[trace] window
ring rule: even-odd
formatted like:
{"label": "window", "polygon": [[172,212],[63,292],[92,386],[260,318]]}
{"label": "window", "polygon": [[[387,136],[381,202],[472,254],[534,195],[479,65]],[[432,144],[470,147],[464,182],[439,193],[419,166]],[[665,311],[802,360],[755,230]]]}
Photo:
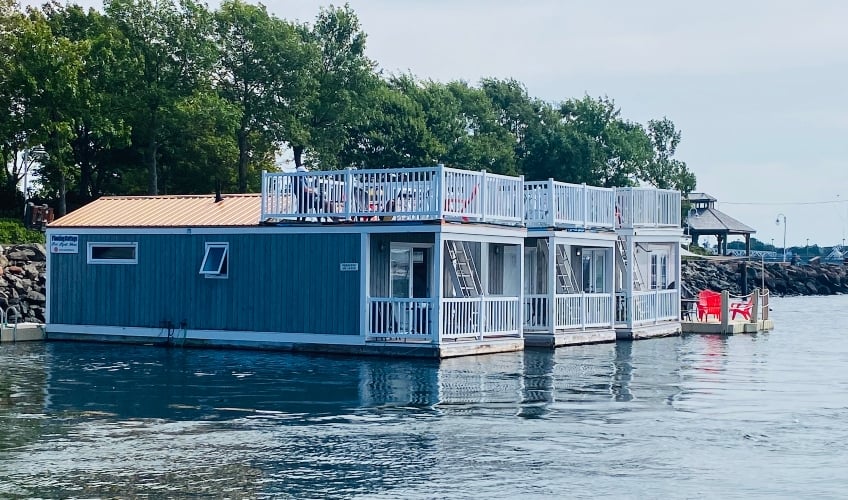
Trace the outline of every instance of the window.
{"label": "window", "polygon": [[106,242],[102,243],[88,242],[87,262],[90,264],[137,264],[137,242]]}
{"label": "window", "polygon": [[665,289],[668,285],[668,254],[656,252],[651,255],[651,289]]}
{"label": "window", "polygon": [[207,278],[227,278],[228,274],[228,243],[205,243],[205,254],[200,269],[199,273],[204,275]]}

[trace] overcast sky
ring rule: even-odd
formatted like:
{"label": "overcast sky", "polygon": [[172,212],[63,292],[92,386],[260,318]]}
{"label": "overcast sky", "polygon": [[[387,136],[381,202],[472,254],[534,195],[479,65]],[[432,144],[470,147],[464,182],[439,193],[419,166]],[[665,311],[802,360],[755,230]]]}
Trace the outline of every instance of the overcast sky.
{"label": "overcast sky", "polygon": [[[554,102],[585,95],[612,97],[621,108],[623,117],[640,122],[668,116],[684,134],[678,155],[698,177],[697,189],[719,198],[719,209],[757,229],[756,238],[782,246],[784,228],[774,223],[779,213],[787,218],[786,245],[839,244],[848,236],[848,29],[848,3],[837,0],[799,2],[786,0],[687,2],[676,0],[644,0],[639,2],[527,0],[349,0],[368,35],[368,54],[387,72],[407,72],[441,81],[461,79],[474,83],[482,77],[515,78],[525,83],[530,95]],[[326,2],[310,0],[270,0],[263,2],[274,15],[291,20],[311,21]],[[89,0],[85,5],[101,5]]]}
{"label": "overcast sky", "polygon": [[[531,95],[555,102],[583,95],[612,97],[621,108],[624,117],[640,122],[667,116],[684,132],[678,155],[698,176],[698,189],[719,198],[719,208],[758,230],[755,237],[782,246],[783,227],[774,224],[779,212],[787,217],[787,245],[838,244],[848,235],[848,29],[848,1],[728,1],[696,2],[662,1],[616,2],[460,0],[446,1],[350,0],[368,36],[368,53],[385,71],[410,71],[418,76],[444,81],[459,79],[475,82],[484,76],[513,77],[525,83]],[[281,17],[310,21],[325,2],[272,0],[266,3],[270,11]]]}

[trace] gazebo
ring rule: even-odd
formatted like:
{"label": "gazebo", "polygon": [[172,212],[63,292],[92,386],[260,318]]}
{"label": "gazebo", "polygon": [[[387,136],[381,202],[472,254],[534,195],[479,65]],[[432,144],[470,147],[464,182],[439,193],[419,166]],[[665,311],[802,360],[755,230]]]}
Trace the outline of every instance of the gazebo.
{"label": "gazebo", "polygon": [[755,230],[732,217],[716,209],[714,205],[717,199],[705,193],[691,193],[686,197],[691,207],[684,225],[686,232],[691,235],[692,243],[697,245],[700,236],[716,236],[718,243],[718,253],[724,256],[727,252],[728,235],[743,235],[745,239],[745,247],[746,255],[750,256],[750,239]]}

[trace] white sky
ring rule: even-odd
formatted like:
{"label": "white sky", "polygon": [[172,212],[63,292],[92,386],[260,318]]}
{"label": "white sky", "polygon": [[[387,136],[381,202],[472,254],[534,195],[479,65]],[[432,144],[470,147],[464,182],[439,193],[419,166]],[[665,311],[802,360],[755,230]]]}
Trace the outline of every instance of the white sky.
{"label": "white sky", "polygon": [[[555,0],[349,0],[368,35],[368,54],[387,72],[409,71],[419,77],[445,81],[460,79],[475,83],[482,77],[516,78],[526,84],[530,95],[554,102],[573,97],[609,95],[621,108],[623,117],[640,122],[668,116],[684,134],[678,155],[698,177],[697,189],[719,198],[719,209],[757,229],[757,239],[782,245],[783,227],[774,224],[778,212],[787,215],[787,246],[810,244],[833,245],[848,237],[848,83],[848,3],[835,0],[786,1],[774,0],[683,2],[676,0],[645,0],[638,2]],[[290,20],[311,21],[326,2],[311,0],[265,0],[271,13]],[[82,4],[100,6],[100,2],[85,0]],[[805,205],[801,202],[832,202]]]}

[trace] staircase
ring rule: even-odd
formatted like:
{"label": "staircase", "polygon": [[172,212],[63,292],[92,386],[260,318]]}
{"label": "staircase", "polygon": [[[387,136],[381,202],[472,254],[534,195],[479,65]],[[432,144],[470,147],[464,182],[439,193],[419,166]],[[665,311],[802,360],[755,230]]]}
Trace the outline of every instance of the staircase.
{"label": "staircase", "polygon": [[479,274],[473,259],[471,257],[467,242],[451,240],[447,240],[446,245],[451,264],[449,271],[450,277],[455,290],[458,297],[478,297],[482,295],[482,287]]}
{"label": "staircase", "polygon": [[[623,238],[619,237],[617,241],[618,251],[616,256],[617,260],[616,265],[621,269],[622,273],[626,273],[627,263],[629,257],[627,254]],[[633,291],[641,291],[644,289],[644,285],[641,271],[638,264],[638,261],[634,259],[633,274],[632,278],[633,282]]]}

